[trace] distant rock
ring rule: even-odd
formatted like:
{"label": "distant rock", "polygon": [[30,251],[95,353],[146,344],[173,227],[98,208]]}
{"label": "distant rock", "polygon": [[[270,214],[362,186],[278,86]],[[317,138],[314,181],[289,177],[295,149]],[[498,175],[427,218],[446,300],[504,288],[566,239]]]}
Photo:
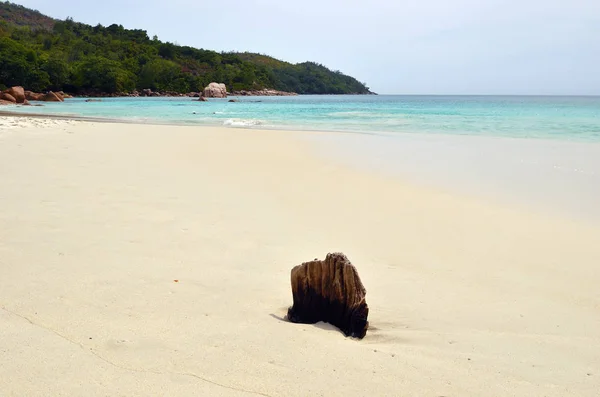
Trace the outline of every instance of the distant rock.
{"label": "distant rock", "polygon": [[17,104],[30,105],[28,101],[28,95],[29,91],[25,91],[22,86],[16,86],[8,89],[3,92],[0,92],[0,100],[2,100],[4,104]]}
{"label": "distant rock", "polygon": [[15,98],[17,104],[18,103],[23,103],[26,98],[24,89],[20,86],[15,86],[6,90],[5,92]]}
{"label": "distant rock", "polygon": [[63,102],[63,101],[62,97],[51,91],[42,97],[44,98],[40,99],[43,101],[50,102]]}
{"label": "distant rock", "polygon": [[227,90],[225,84],[212,82],[205,88],[203,92],[203,96],[209,98],[226,98],[227,96]]}
{"label": "distant rock", "polygon": [[3,101],[9,102],[13,104],[16,104],[17,102],[16,98],[7,92],[4,92],[0,94],[0,99],[5,100]]}
{"label": "distant rock", "polygon": [[202,96],[200,97],[199,97],[198,101],[207,102],[208,100],[206,97]]}
{"label": "distant rock", "polygon": [[38,101],[43,99],[41,98],[45,95],[44,94],[32,92],[33,91],[25,91],[25,96],[27,100],[32,101]]}
{"label": "distant rock", "polygon": [[231,99],[227,102],[238,102],[238,100],[236,99]]}
{"label": "distant rock", "polygon": [[188,95],[181,93],[174,91],[167,91],[161,93],[161,96],[166,97],[183,97]]}
{"label": "distant rock", "polygon": [[246,90],[236,91],[232,92],[232,95],[237,96],[296,96],[299,94],[292,92],[288,92],[271,89],[262,89],[260,90]]}

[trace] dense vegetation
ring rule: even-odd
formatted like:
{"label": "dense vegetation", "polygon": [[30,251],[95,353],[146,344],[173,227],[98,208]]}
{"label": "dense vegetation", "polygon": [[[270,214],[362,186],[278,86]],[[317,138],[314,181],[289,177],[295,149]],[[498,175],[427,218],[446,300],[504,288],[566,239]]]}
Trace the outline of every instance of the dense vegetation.
{"label": "dense vegetation", "polygon": [[370,92],[364,84],[339,72],[334,72],[319,64],[308,62],[294,65],[264,55],[245,53],[222,53],[159,41],[157,37],[150,39],[145,30],[130,30],[115,24],[105,27],[101,25],[93,26],[75,22],[69,18],[64,21],[55,20],[40,13],[12,3],[0,1],[0,88],[19,85],[35,91],[60,90],[77,94],[110,93],[126,93],[147,88],[157,91],[170,91],[182,93],[199,91],[212,81],[225,83],[230,90],[248,90],[268,88],[305,94],[366,94]]}

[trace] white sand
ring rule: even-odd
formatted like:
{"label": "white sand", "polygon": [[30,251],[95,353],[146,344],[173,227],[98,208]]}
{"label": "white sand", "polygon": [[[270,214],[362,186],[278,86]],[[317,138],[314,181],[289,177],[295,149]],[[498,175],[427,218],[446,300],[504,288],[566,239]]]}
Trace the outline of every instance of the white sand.
{"label": "white sand", "polygon": [[[10,129],[0,126],[0,395],[4,396],[252,396],[597,396],[600,385],[600,228],[556,215],[535,214],[440,190],[414,186],[388,174],[353,169],[334,159],[321,157],[316,147],[305,139],[308,133],[66,122],[53,125]],[[294,265],[341,250],[355,263],[366,287],[372,328],[363,341],[348,339],[328,325],[296,325],[281,320],[291,302],[289,271]]]}

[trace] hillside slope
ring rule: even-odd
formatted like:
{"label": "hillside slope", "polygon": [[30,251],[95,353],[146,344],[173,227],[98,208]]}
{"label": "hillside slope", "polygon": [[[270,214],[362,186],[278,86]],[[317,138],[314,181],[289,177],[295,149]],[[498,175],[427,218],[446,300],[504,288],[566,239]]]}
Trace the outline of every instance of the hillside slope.
{"label": "hillside slope", "polygon": [[52,29],[56,20],[42,14],[36,10],[29,9],[21,5],[0,1],[0,21],[4,21],[11,24],[19,26],[28,26],[33,29],[53,30]]}
{"label": "hillside slope", "polygon": [[305,94],[370,94],[368,87],[354,78],[312,62],[292,64],[259,54],[243,53],[221,53],[163,42],[156,37],[150,39],[145,30],[131,30],[115,24],[105,27],[101,25],[91,26],[68,19],[64,21],[55,20],[40,13],[12,3],[0,1],[0,86],[22,85],[34,91],[61,90],[78,94],[109,93],[126,93],[147,88],[157,91],[170,91],[182,93],[199,91],[212,81],[225,83],[230,90],[254,90],[268,88]]}

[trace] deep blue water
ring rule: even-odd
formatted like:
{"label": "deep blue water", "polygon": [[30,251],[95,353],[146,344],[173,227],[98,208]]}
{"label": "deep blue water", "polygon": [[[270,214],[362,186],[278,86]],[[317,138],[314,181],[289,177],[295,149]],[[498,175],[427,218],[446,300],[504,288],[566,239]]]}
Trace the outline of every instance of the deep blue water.
{"label": "deep blue water", "polygon": [[[370,133],[406,133],[479,135],[553,139],[600,142],[600,97],[504,96],[383,96],[308,96],[286,97],[231,97],[227,99],[212,99],[207,102],[201,102],[187,98],[113,98],[103,99],[99,102],[87,102],[80,98],[67,100],[63,103],[44,103],[42,107],[20,107],[9,109],[21,112],[119,119],[134,121],[200,125],[219,125],[242,127],[346,131]],[[228,103],[231,98],[239,99],[237,103]]]}

